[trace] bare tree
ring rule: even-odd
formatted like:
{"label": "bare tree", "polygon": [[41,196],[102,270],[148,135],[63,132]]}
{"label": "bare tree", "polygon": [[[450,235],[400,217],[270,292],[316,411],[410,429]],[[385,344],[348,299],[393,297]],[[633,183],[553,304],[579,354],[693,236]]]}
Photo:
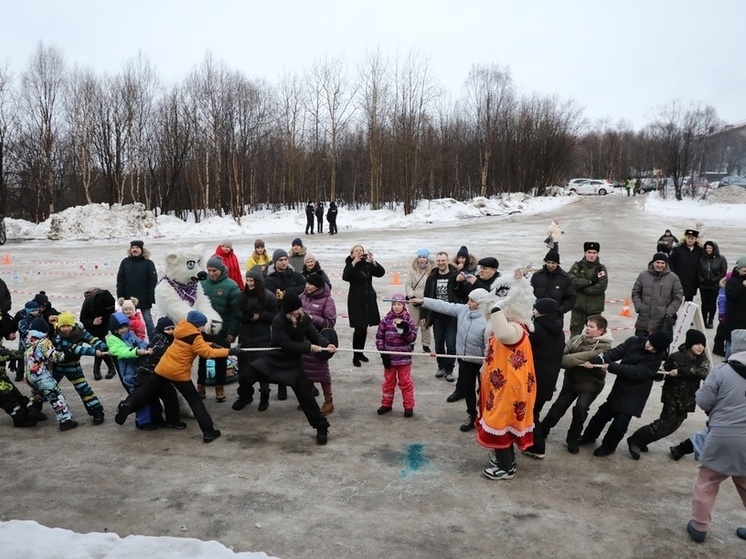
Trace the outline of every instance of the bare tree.
{"label": "bare tree", "polygon": [[12,74],[7,65],[0,69],[0,210],[4,215],[7,211],[8,189],[6,178],[7,171],[6,166],[6,151],[11,131],[17,118],[17,109],[16,100],[12,89],[13,81]]}
{"label": "bare tree", "polygon": [[667,176],[673,177],[676,199],[681,201],[683,178],[691,171],[696,151],[696,145],[700,138],[704,138],[708,131],[717,121],[717,116],[715,111],[712,107],[693,102],[686,105],[678,100],[658,107],[650,129],[659,142],[664,153]]}
{"label": "bare tree", "polygon": [[[355,107],[353,101],[356,94],[356,86],[351,84],[346,72],[344,59],[340,57],[327,57],[314,64],[310,77],[312,95],[318,96],[318,104],[314,102],[313,108],[320,108],[320,114],[313,113],[329,140],[329,155],[328,160],[330,179],[330,199],[335,200],[337,191],[338,159],[338,149],[340,138],[353,114]],[[315,194],[317,200],[325,197],[317,190]]]}
{"label": "bare tree", "polygon": [[428,121],[428,108],[438,93],[434,80],[430,73],[429,63],[421,54],[414,50],[407,55],[402,63],[397,60],[394,72],[394,94],[393,109],[391,114],[393,139],[392,148],[395,152],[394,179],[402,198],[405,214],[411,213],[414,208],[414,201],[421,189],[423,178],[420,167],[421,143]]}
{"label": "bare tree", "polygon": [[513,105],[514,92],[509,68],[502,68],[496,64],[491,65],[473,65],[464,85],[466,95],[464,105],[470,127],[479,149],[480,173],[480,195],[486,197],[489,172],[497,145],[497,128],[506,126],[508,113]]}
{"label": "bare tree", "polygon": [[71,74],[67,84],[65,99],[65,106],[69,131],[77,172],[79,174],[86,203],[92,203],[91,188],[94,182],[94,162],[93,158],[95,130],[94,122],[99,104],[100,88],[98,80],[91,70],[81,70],[76,68]]}
{"label": "bare tree", "polygon": [[30,58],[28,65],[21,78],[21,94],[22,124],[26,142],[29,185],[35,190],[35,217],[39,220],[56,211],[56,204],[55,161],[57,144],[59,140],[61,121],[61,103],[59,97],[62,91],[66,74],[63,56],[56,47],[45,47],[41,42]]}
{"label": "bare tree", "polygon": [[279,199],[269,199],[270,202],[284,204],[290,201],[294,202],[299,199],[304,172],[303,162],[304,158],[303,148],[306,142],[306,123],[308,119],[307,104],[305,100],[305,91],[301,79],[296,75],[286,75],[281,80],[279,87],[277,102],[277,126],[283,151],[284,172],[282,174],[282,182]]}
{"label": "bare tree", "polygon": [[383,142],[384,128],[389,117],[388,113],[391,101],[391,84],[388,69],[379,50],[367,53],[364,62],[360,68],[361,94],[360,104],[364,114],[367,137],[370,172],[370,202],[373,209],[380,208],[382,201],[383,159]]}
{"label": "bare tree", "polygon": [[122,75],[123,99],[125,111],[126,155],[126,173],[125,180],[129,182],[128,194],[131,200],[136,202],[144,201],[146,206],[150,206],[151,201],[149,189],[144,189],[146,153],[149,148],[149,137],[152,133],[152,111],[160,86],[155,70],[143,53],[139,52],[136,57],[126,63]]}

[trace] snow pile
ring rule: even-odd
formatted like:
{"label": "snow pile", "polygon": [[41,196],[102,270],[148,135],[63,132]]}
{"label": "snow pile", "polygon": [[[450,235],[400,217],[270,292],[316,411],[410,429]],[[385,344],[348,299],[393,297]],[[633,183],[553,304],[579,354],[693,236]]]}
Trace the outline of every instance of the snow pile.
{"label": "snow pile", "polygon": [[[719,198],[715,199],[709,199],[713,192],[711,191],[706,202],[689,198],[678,201],[670,195],[667,199],[662,199],[656,191],[647,195],[644,204],[645,211],[652,212],[655,216],[688,220],[680,224],[682,230],[688,227],[695,227],[701,231],[708,220],[716,221],[721,227],[739,227],[745,210],[746,197],[742,198],[735,202],[723,201]],[[728,195],[724,194],[724,198]]]}
{"label": "snow pile", "polygon": [[706,202],[713,204],[746,204],[746,188],[735,186],[727,186],[718,188],[709,189],[706,196]]}
{"label": "snow pile", "polygon": [[103,203],[72,207],[51,216],[45,221],[39,224],[26,221],[6,218],[6,225],[8,238],[63,240],[75,239],[84,240],[127,237],[152,238],[160,236],[156,218],[153,212],[145,209],[144,205],[139,203],[128,205],[115,204],[111,206]]}
{"label": "snow pile", "polygon": [[[195,224],[193,217],[187,222],[168,214],[157,216],[140,203],[129,205],[94,204],[73,207],[53,215],[41,224],[7,218],[6,225],[9,239],[87,240],[129,238],[174,238],[214,236],[234,237],[293,232],[304,230],[306,219],[304,210],[261,210],[242,216],[239,223],[230,216],[210,216]],[[479,217],[543,212],[574,201],[573,197],[530,197],[520,192],[492,198],[479,197],[464,203],[451,198],[427,200],[420,200],[412,213],[405,215],[402,206],[373,210],[368,208],[340,207],[337,222],[339,231],[402,228],[426,224],[441,224]]]}
{"label": "snow pile", "polygon": [[134,557],[160,559],[273,559],[264,553],[244,552],[236,553],[216,541],[203,541],[191,538],[160,537],[140,536],[133,535],[122,538],[112,533],[95,533],[81,534],[61,528],[48,528],[32,521],[11,520],[6,522],[0,522],[0,548],[4,558],[42,559],[46,558],[65,559],[130,559]]}

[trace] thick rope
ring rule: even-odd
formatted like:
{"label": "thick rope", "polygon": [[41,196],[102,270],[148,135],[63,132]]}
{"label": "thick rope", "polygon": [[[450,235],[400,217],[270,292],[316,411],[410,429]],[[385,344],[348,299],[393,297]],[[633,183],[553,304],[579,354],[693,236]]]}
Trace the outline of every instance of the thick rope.
{"label": "thick rope", "polygon": [[[457,358],[474,360],[477,359],[482,359],[482,356],[450,354],[443,354],[420,352],[406,352],[370,349],[361,349],[337,348],[335,352],[352,352],[356,353],[360,352],[373,353],[377,353],[383,355],[394,355],[421,356],[435,358],[439,357],[444,358]],[[281,350],[283,348],[277,347],[249,348],[245,348],[241,347],[241,352],[260,352],[277,350]]]}

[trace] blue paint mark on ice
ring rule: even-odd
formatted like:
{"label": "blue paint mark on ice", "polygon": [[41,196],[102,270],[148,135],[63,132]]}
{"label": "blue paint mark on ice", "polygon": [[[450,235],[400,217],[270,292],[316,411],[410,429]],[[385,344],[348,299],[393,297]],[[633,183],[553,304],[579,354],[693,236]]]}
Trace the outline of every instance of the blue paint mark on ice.
{"label": "blue paint mark on ice", "polygon": [[422,469],[427,467],[429,465],[429,461],[424,452],[424,445],[421,443],[412,443],[407,446],[403,455],[404,467],[402,471],[402,476],[405,477]]}

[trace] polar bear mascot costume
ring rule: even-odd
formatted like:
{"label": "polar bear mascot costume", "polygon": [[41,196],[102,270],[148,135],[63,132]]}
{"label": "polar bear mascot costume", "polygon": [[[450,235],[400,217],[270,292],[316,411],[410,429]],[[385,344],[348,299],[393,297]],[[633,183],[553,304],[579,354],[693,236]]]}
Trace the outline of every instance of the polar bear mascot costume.
{"label": "polar bear mascot costume", "polygon": [[155,288],[155,303],[159,316],[168,316],[175,324],[186,317],[189,311],[196,310],[204,314],[209,319],[204,331],[209,334],[218,334],[222,326],[222,320],[220,316],[212,307],[209,299],[204,292],[200,281],[206,279],[207,275],[202,263],[204,247],[200,244],[189,248],[180,249],[167,255],[165,275],[161,278]]}
{"label": "polar bear mascot costume", "polygon": [[481,291],[478,302],[486,316],[489,341],[480,375],[480,388],[476,429],[477,442],[484,447],[495,451],[495,456],[490,461],[490,466],[482,471],[485,476],[494,480],[511,480],[516,470],[514,444],[522,451],[532,446],[534,426],[533,410],[536,397],[536,378],[529,335],[533,328],[533,308],[535,300],[532,287],[523,270],[517,269],[512,276],[508,275],[498,277],[491,286],[489,292]]}

